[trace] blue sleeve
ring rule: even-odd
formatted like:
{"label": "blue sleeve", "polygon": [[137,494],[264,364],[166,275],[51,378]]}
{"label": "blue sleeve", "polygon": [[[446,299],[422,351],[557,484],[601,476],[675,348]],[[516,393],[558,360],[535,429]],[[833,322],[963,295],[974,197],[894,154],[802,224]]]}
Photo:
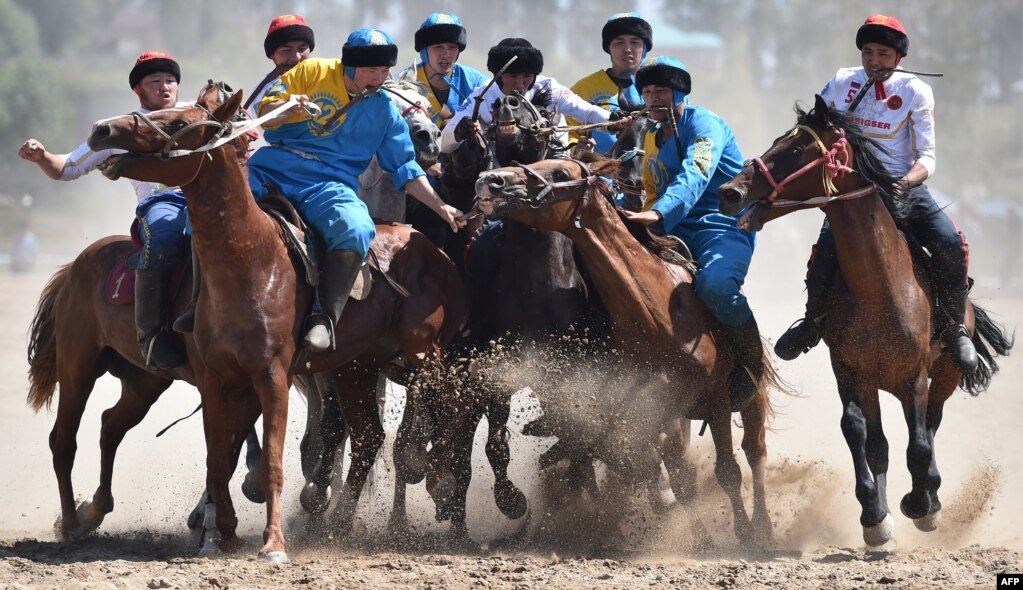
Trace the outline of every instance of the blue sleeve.
{"label": "blue sleeve", "polygon": [[681,135],[690,140],[683,147],[686,152],[676,177],[651,208],[662,216],[662,229],[666,232],[671,232],[689,213],[706,190],[718,166],[726,144],[727,134],[722,122],[715,117],[699,111],[690,111],[685,128],[680,130]]}
{"label": "blue sleeve", "polygon": [[376,154],[381,168],[390,174],[395,186],[400,188],[415,178],[426,174],[415,160],[415,151],[410,136],[407,124],[388,98],[387,105],[390,116],[390,125]]}

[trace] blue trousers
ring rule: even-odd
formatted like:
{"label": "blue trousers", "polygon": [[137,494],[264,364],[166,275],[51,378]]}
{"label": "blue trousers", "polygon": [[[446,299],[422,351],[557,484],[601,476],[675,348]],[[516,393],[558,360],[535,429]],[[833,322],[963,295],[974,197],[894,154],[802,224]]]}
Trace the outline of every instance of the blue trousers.
{"label": "blue trousers", "polygon": [[249,185],[257,201],[268,193],[268,186],[273,186],[293,204],[303,219],[323,237],[329,250],[353,250],[365,257],[375,233],[375,227],[366,205],[358,196],[355,189],[338,179],[338,172],[320,161],[303,158],[285,150],[270,147],[257,150],[248,163]]}
{"label": "blue trousers", "polygon": [[698,297],[709,309],[714,317],[725,326],[738,327],[750,320],[753,315],[746,298],[741,291],[749,268],[755,245],[755,236],[734,226],[734,220],[719,214],[711,214],[709,218],[687,219],[674,228],[672,233],[683,239],[691,250],[700,268],[695,280],[695,289]]}
{"label": "blue trousers", "polygon": [[187,223],[187,211],[184,196],[179,192],[166,192],[153,195],[140,202],[135,210],[139,225],[139,232],[143,245],[142,251],[133,260],[133,266],[138,269],[172,269],[182,258],[188,249],[188,236],[185,230]]}

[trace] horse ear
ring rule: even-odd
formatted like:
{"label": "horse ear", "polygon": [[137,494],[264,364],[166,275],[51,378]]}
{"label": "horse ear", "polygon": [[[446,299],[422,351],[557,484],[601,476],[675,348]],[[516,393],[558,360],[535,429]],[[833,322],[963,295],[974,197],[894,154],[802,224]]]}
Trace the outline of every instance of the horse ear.
{"label": "horse ear", "polygon": [[232,120],[240,108],[242,103],[243,95],[243,90],[240,90],[235,93],[226,101],[214,111],[214,116],[218,121],[225,122]]}
{"label": "horse ear", "polygon": [[818,118],[826,125],[830,124],[829,107],[823,98],[818,93],[815,97],[815,103],[814,110],[817,114]]}

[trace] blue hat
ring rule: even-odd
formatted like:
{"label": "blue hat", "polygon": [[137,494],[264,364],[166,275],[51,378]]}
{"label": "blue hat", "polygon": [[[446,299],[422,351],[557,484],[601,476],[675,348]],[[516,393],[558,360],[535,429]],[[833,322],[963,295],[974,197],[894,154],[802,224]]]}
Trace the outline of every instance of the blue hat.
{"label": "blue hat", "polygon": [[652,26],[636,12],[616,13],[608,19],[602,30],[602,46],[605,53],[610,53],[609,46],[614,38],[623,35],[633,35],[642,39],[644,43],[645,51],[649,52],[652,48]]}
{"label": "blue hat", "polygon": [[462,22],[458,16],[452,14],[438,13],[433,13],[424,21],[414,35],[415,47],[416,52],[423,51],[427,46],[444,43],[449,43],[457,45],[460,52],[465,50],[467,37],[466,30]]}
{"label": "blue hat", "polygon": [[342,48],[342,62],[347,67],[393,67],[397,62],[398,49],[391,37],[382,31],[369,28],[360,28],[351,33]]}

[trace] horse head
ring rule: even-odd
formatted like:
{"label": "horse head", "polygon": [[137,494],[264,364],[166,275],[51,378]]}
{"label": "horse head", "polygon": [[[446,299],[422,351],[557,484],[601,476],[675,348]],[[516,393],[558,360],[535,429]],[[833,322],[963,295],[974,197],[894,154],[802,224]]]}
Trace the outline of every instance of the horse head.
{"label": "horse head", "polygon": [[495,156],[498,162],[505,163],[513,161],[529,163],[536,162],[546,158],[551,146],[551,136],[543,131],[551,127],[551,121],[555,118],[550,111],[551,95],[551,88],[544,88],[528,100],[521,94],[517,92],[497,98],[493,103],[494,114],[493,123],[490,131],[493,135],[495,150]]}
{"label": "horse head", "polygon": [[382,88],[395,104],[409,128],[409,134],[415,150],[416,160],[424,169],[433,166],[439,158],[441,142],[441,132],[432,119],[432,115],[426,89],[412,81],[403,79],[398,81],[386,81]]}
{"label": "horse head", "polygon": [[640,116],[627,128],[619,133],[616,141],[607,154],[611,158],[618,160],[619,164],[615,178],[615,183],[620,191],[625,195],[624,208],[633,211],[640,211],[645,199],[643,166],[645,159],[644,143],[646,134],[654,124],[654,120],[646,116]]}
{"label": "horse head", "polygon": [[[195,178],[208,151],[219,139],[230,136],[232,123],[241,116],[242,91],[230,95],[231,88],[223,82],[211,82],[202,91],[194,104],[183,107],[174,107],[148,113],[137,112],[96,122],[88,139],[88,145],[94,150],[123,150],[127,153],[112,156],[100,167],[103,174],[112,180],[123,176],[139,180],[162,183],[168,186],[183,186]],[[232,141],[239,154],[244,154],[251,136],[244,134]]]}
{"label": "horse head", "polygon": [[[739,221],[740,226],[750,231],[759,231],[767,222],[796,210],[820,207],[839,194],[848,194],[851,183],[863,183],[863,170],[875,170],[875,175],[889,188],[892,183],[877,161],[878,144],[866,138],[848,116],[829,107],[822,97],[818,95],[813,109],[806,113],[797,107],[797,125],[774,141],[771,147],[761,156],[747,161],[742,171],[719,188],[720,210],[727,215],[736,215],[745,210]],[[861,175],[847,175],[854,156]],[[886,204],[894,203],[889,190],[881,186]]]}
{"label": "horse head", "polygon": [[596,192],[605,197],[610,196],[610,187],[600,176],[614,176],[619,165],[618,161],[594,154],[587,154],[583,160],[550,159],[527,165],[518,164],[481,173],[476,185],[476,191],[480,200],[480,209],[487,214],[496,214],[544,231],[558,231],[569,226],[585,206],[588,198]]}

